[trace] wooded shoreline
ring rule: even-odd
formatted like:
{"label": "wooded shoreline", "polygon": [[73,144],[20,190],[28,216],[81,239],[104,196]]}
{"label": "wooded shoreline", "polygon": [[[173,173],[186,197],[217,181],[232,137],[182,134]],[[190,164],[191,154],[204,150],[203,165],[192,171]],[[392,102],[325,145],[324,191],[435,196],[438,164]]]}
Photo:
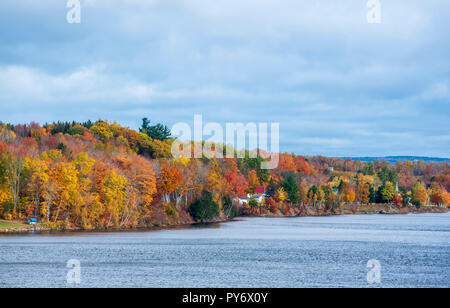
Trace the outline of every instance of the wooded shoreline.
{"label": "wooded shoreline", "polygon": [[195,225],[220,223],[237,221],[249,217],[282,218],[307,217],[335,216],[344,215],[369,215],[384,214],[389,215],[439,213],[449,213],[448,207],[433,206],[417,207],[413,206],[401,207],[391,204],[350,205],[346,204],[332,212],[324,211],[311,206],[305,206],[297,208],[292,208],[290,212],[286,214],[280,213],[273,213],[269,212],[259,215],[256,214],[239,216],[234,218],[224,219],[223,218],[213,219],[201,222],[192,220],[191,222],[183,222],[158,226],[154,225],[138,226],[134,228],[98,228],[86,229],[75,227],[48,228],[38,224],[34,226],[30,226],[18,228],[0,228],[0,235],[11,234],[22,234],[40,232],[132,232],[152,231],[178,229],[188,227]]}
{"label": "wooded shoreline", "polygon": [[[37,123],[23,124],[0,124],[0,229],[10,232],[35,230],[128,230],[171,226],[190,225],[200,222],[226,221],[238,216],[286,217],[305,216],[322,216],[363,213],[380,213],[441,212],[447,209],[427,207],[431,205],[450,207],[450,164],[400,161],[394,165],[384,161],[364,162],[320,156],[304,156],[291,153],[275,153],[279,164],[273,169],[265,169],[268,152],[258,149],[242,151],[230,148],[235,155],[225,158],[217,153],[207,151],[201,158],[192,158],[197,150],[206,150],[213,146],[225,149],[226,145],[189,141],[181,144],[187,151],[186,156],[173,155],[172,150],[180,141],[170,136],[170,130],[162,124],[151,125],[145,117],[141,128],[137,131],[103,120],[82,123],[57,122],[42,126]],[[38,224],[30,228],[27,223]]]}

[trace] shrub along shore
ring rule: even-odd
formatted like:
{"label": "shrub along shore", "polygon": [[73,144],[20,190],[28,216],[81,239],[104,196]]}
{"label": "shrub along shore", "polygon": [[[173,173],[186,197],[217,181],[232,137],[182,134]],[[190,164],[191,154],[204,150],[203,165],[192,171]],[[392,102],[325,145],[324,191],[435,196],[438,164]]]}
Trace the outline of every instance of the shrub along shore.
{"label": "shrub along shore", "polygon": [[159,230],[163,229],[184,227],[195,224],[202,223],[215,223],[230,222],[239,219],[244,219],[247,217],[272,217],[285,218],[313,216],[353,215],[372,214],[378,214],[393,215],[404,214],[449,213],[448,207],[433,206],[419,207],[414,206],[400,207],[394,204],[370,204],[366,205],[358,204],[346,204],[332,212],[324,211],[320,209],[310,206],[297,207],[291,208],[289,212],[285,214],[280,212],[274,213],[269,212],[259,214],[257,212],[243,216],[239,216],[234,218],[219,218],[207,220],[201,222],[190,219],[182,221],[178,221],[167,225],[157,225],[139,226],[134,228],[124,229],[113,228],[107,229],[85,229],[73,226],[61,226],[57,228],[51,228],[42,224],[38,224],[34,226],[25,225],[25,222],[12,222],[0,221],[0,233],[20,233],[62,231],[135,231],[144,229],[153,230]]}

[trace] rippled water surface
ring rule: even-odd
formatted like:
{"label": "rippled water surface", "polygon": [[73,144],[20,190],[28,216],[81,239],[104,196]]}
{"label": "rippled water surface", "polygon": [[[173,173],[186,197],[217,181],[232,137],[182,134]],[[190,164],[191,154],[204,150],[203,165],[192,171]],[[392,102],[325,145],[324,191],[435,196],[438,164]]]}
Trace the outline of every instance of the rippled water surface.
{"label": "rippled water surface", "polygon": [[[79,259],[81,264],[81,287],[374,287],[450,287],[450,214],[431,214],[411,215],[367,215],[291,218],[246,218],[241,221],[173,230],[105,233],[71,233],[16,235],[0,235],[0,287],[73,287],[66,282],[67,271],[66,264],[69,259]],[[378,259],[381,265],[381,284],[369,285],[365,276],[369,270],[366,266],[369,259]]]}

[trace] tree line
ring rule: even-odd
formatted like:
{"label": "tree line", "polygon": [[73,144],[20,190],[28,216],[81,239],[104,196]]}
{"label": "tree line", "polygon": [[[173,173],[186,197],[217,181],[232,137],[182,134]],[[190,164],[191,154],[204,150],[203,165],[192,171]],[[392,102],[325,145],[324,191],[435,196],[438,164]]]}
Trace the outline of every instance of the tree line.
{"label": "tree line", "polygon": [[[343,204],[393,203],[399,206],[450,205],[450,169],[448,163],[400,162],[391,164],[381,160],[370,163],[319,156],[304,156],[286,153],[280,154],[279,168],[268,171],[260,168],[263,157],[258,154],[254,159],[247,150],[245,158],[218,159],[205,157],[200,159],[176,158],[171,157],[171,146],[174,140],[166,126],[159,123],[153,124],[145,117],[139,132],[101,119],[95,122],[57,122],[41,126],[34,122],[24,125],[0,124],[0,219],[27,219],[34,216],[41,222],[50,226],[74,226],[82,228],[123,228],[170,223],[191,219],[202,221],[233,216],[240,214],[287,213],[294,207],[311,206],[332,212]],[[258,186],[263,186],[267,197],[260,203],[251,197],[246,204],[238,208],[238,199],[255,192]]]}

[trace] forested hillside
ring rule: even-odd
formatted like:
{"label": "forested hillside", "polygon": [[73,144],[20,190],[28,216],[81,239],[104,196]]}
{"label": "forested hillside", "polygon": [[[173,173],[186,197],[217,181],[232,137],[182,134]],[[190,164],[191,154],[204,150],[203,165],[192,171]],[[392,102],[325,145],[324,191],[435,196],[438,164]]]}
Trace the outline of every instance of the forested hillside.
{"label": "forested hillside", "polygon": [[280,155],[279,167],[274,170],[264,170],[259,167],[263,157],[236,159],[191,159],[185,158],[175,159],[171,158],[171,145],[173,141],[168,128],[161,124],[153,125],[145,118],[139,132],[114,123],[103,121],[79,123],[54,123],[41,126],[36,123],[21,125],[0,124],[0,218],[8,220],[24,220],[35,216],[39,222],[51,227],[69,226],[88,229],[95,228],[121,228],[186,223],[216,219],[225,219],[238,214],[236,198],[254,193],[257,186],[264,186],[267,197],[261,204],[252,199],[239,211],[243,214],[286,213],[293,207],[314,206],[331,213],[343,204],[392,203],[402,206],[411,204],[422,206],[430,204],[450,205],[450,167],[448,163],[428,164],[422,161],[412,162],[407,161],[391,164],[383,160],[364,162],[318,156],[311,157],[285,153]]}

